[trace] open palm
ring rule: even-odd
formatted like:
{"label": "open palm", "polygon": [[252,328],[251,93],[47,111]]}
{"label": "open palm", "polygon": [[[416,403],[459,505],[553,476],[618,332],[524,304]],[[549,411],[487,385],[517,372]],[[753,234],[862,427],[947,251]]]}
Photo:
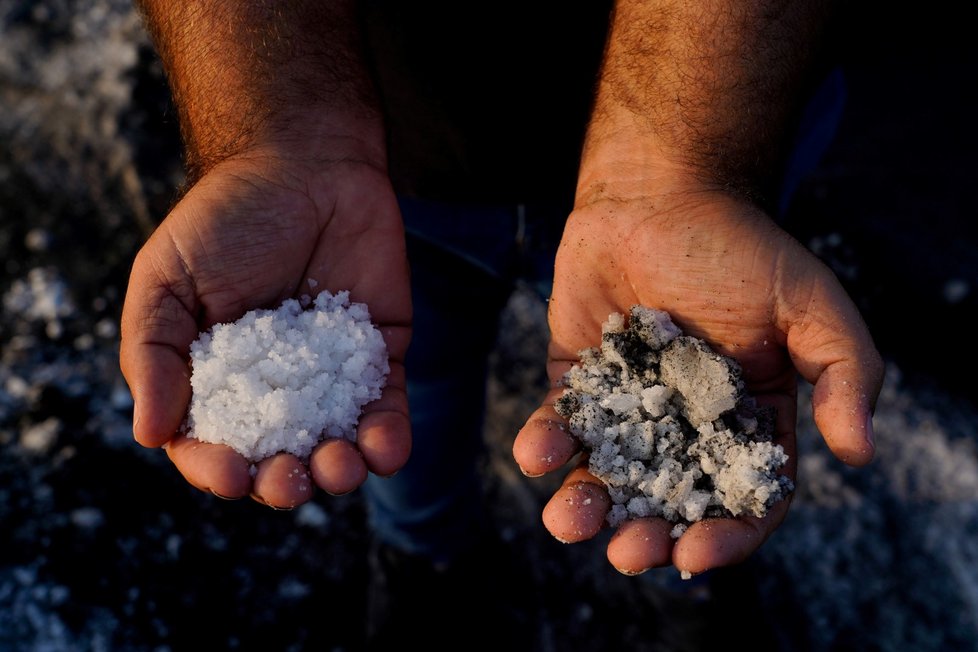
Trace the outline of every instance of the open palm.
{"label": "open palm", "polygon": [[[815,420],[834,455],[852,465],[866,464],[873,454],[869,421],[882,378],[882,364],[857,310],[829,270],[753,206],[719,192],[705,191],[671,198],[598,201],[577,210],[569,217],[558,254],[549,313],[551,336],[547,367],[554,389],[522,429],[514,445],[514,456],[527,475],[539,475],[559,468],[578,452],[578,443],[566,432],[551,403],[563,392],[558,383],[582,349],[600,343],[601,326],[611,312],[626,313],[634,303],[666,310],[686,333],[707,340],[719,352],[736,358],[743,368],[748,390],[761,402],[777,408],[776,439],[791,457],[784,472],[793,478],[797,373],[814,384]],[[758,547],[784,518],[789,504],[782,500],[764,518],[708,519],[695,524],[675,543],[669,536],[671,525],[662,519],[642,519],[624,522],[608,544],[609,561],[622,572],[634,573],[669,564],[694,573],[740,561]],[[544,511],[544,523],[559,540],[571,542],[592,538],[602,527],[611,502],[603,485],[581,465],[571,472]]]}
{"label": "open palm", "polygon": [[[165,445],[169,456],[190,484],[230,499],[250,494],[273,507],[289,508],[311,497],[314,484],[331,493],[346,493],[360,485],[369,471],[386,476],[403,466],[411,447],[403,363],[410,336],[411,310],[403,232],[397,204],[384,171],[364,163],[345,161],[298,163],[257,156],[242,156],[219,163],[186,194],[140,251],[133,266],[122,319],[121,367],[135,398],[134,433],[139,442],[150,447]],[[382,397],[366,406],[359,423],[357,443],[331,439],[317,446],[307,464],[283,453],[260,462],[253,478],[247,460],[227,446],[202,443],[177,433],[191,400],[189,346],[203,329],[239,318],[250,309],[275,307],[286,298],[323,291],[350,290],[351,300],[366,303],[389,348],[391,372]]]}

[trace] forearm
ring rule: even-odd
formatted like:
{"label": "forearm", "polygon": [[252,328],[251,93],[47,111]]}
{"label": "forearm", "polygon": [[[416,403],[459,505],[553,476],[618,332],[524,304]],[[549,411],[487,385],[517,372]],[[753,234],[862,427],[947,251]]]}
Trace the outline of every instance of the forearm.
{"label": "forearm", "polygon": [[162,60],[178,111],[187,153],[188,174],[192,182],[222,160],[260,145],[272,144],[298,156],[313,155],[321,143],[350,143],[346,155],[354,151],[378,164],[384,165],[383,131],[372,88],[360,52],[354,2],[303,0],[287,2],[228,0],[139,0],[139,5]]}
{"label": "forearm", "polygon": [[[784,153],[784,133],[798,107],[797,101],[827,12],[826,2],[792,2],[788,0],[765,0],[750,3],[722,0],[704,2],[619,0],[615,8],[582,159],[578,190],[579,205],[609,194],[627,195],[651,181],[662,184],[679,176],[749,196],[763,195]],[[608,188],[608,172],[614,172],[623,186]]]}

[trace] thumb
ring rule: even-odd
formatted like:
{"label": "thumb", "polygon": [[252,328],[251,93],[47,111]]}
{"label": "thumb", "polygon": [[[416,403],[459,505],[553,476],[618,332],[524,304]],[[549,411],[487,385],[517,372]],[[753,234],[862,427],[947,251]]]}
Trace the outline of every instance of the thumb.
{"label": "thumb", "polygon": [[884,364],[861,315],[836,278],[825,268],[811,279],[804,301],[797,301],[781,306],[781,313],[787,317],[787,346],[795,366],[804,378],[814,385],[812,401],[815,423],[833,454],[842,461],[853,466],[861,466],[870,462],[875,452],[872,417],[883,380]]}
{"label": "thumb", "polygon": [[134,436],[143,446],[156,447],[168,442],[180,426],[190,401],[190,371],[187,358],[190,344],[197,335],[196,323],[188,306],[194,302],[192,284],[163,281],[180,277],[174,270],[162,269],[159,261],[169,258],[154,255],[155,240],[151,239],[135,260],[123,309],[120,352],[120,365],[134,398]]}

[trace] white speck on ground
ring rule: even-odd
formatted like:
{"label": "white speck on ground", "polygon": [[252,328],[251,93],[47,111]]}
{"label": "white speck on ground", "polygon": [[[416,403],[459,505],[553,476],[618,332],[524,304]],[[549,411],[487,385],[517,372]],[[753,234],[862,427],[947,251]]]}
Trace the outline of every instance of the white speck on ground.
{"label": "white speck on ground", "polygon": [[80,528],[89,530],[94,529],[102,525],[105,519],[103,513],[98,508],[92,507],[83,507],[73,510],[70,514],[70,519],[73,524]]}
{"label": "white speck on ground", "polygon": [[295,512],[295,523],[302,526],[320,530],[325,528],[329,525],[330,519],[329,514],[319,505],[312,501],[302,504]]}

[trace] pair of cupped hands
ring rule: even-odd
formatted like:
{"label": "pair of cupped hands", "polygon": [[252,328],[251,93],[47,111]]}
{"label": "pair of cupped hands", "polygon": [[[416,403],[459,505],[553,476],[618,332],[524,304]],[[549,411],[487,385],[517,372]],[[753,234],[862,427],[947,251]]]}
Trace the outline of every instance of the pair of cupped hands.
{"label": "pair of cupped hands", "polygon": [[[135,399],[133,430],[138,443],[161,447],[190,484],[225,498],[251,497],[274,508],[293,508],[310,499],[317,487],[334,495],[354,491],[371,472],[383,477],[396,473],[409,457],[411,442],[404,362],[411,336],[411,305],[403,229],[396,199],[383,165],[353,158],[296,162],[255,150],[217,163],[187,192],[143,247],[134,262],[122,317],[121,366]],[[686,333],[707,340],[716,350],[741,362],[749,393],[777,410],[776,440],[790,456],[785,473],[794,478],[797,375],[814,384],[814,419],[832,453],[849,465],[864,465],[874,456],[871,415],[882,380],[883,365],[859,313],[831,271],[752,204],[681,174],[627,175],[618,181],[612,168],[606,178],[580,191],[558,249],[548,316],[551,336],[546,363],[552,389],[515,438],[514,460],[528,477],[562,469],[580,450],[551,405],[561,392],[560,381],[580,350],[597,344],[608,315],[641,304],[667,311]],[[311,291],[309,278],[321,289],[350,290],[352,300],[366,303],[389,348],[391,373],[381,398],[367,405],[360,419],[356,443],[340,439],[323,441],[306,462],[284,453],[258,463],[255,475],[246,459],[226,446],[198,442],[178,432],[191,398],[189,346],[202,330]],[[762,518],[708,519],[694,524],[676,541],[670,537],[671,524],[656,518],[625,521],[611,537],[606,552],[613,567],[628,575],[671,564],[693,574],[744,560],[776,529],[786,515],[789,501],[780,501]],[[601,481],[589,474],[585,462],[574,467],[542,512],[546,528],[562,542],[589,540],[603,528],[611,502]]]}

